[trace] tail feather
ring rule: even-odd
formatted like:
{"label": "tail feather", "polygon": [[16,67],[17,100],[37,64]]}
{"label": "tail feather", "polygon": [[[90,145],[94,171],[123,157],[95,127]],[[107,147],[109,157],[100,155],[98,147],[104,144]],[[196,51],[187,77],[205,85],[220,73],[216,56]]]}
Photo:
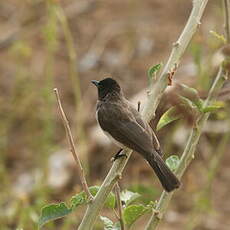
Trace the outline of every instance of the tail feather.
{"label": "tail feather", "polygon": [[180,182],[178,179],[168,167],[163,160],[159,154],[147,154],[147,155],[146,159],[158,177],[162,185],[167,192],[171,192],[173,190],[180,187]]}

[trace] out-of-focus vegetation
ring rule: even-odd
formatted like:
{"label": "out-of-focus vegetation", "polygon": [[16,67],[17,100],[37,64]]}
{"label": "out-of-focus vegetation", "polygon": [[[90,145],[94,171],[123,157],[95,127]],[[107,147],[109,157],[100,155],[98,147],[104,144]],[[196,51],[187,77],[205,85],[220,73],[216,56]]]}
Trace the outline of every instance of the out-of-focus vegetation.
{"label": "out-of-focus vegetation", "polygon": [[[77,1],[72,0],[62,1],[47,0],[25,1],[10,0],[0,2],[0,66],[1,70],[0,93],[0,184],[0,229],[36,229],[41,207],[48,203],[66,201],[82,190],[72,157],[68,150],[65,134],[57,109],[53,88],[58,87],[62,97],[64,107],[71,124],[80,156],[87,173],[87,179],[90,185],[100,184],[111,165],[110,158],[118,149],[110,144],[97,128],[94,115],[96,98],[96,91],[90,84],[90,80],[103,78],[109,75],[117,79],[124,89],[125,95],[129,98],[135,98],[137,93],[148,87],[148,72],[149,67],[166,60],[172,44],[177,38],[187,19],[192,2],[179,0],[173,1],[152,0],[136,1],[107,1],[103,0]],[[230,118],[229,113],[229,82],[226,82],[217,99],[222,102],[222,107],[212,114],[200,140],[195,159],[182,180],[183,185],[176,195],[160,229],[227,229],[230,224],[228,216],[230,203],[228,197],[230,182],[228,166],[230,162],[229,153]],[[205,99],[216,72],[220,56],[219,48],[223,43],[221,36],[224,32],[223,25],[223,12],[219,1],[210,1],[198,32],[194,38],[173,80],[173,84],[166,93],[158,109],[156,119],[152,123],[154,129],[161,115],[170,107],[176,103],[173,96],[177,88],[176,83],[183,83],[197,89],[201,98]],[[161,188],[148,166],[137,154],[133,154],[121,180],[121,187],[142,194],[138,201],[145,204],[158,198]],[[190,116],[185,122],[178,120],[162,129],[157,133],[166,156],[174,154],[181,156],[191,125]],[[46,225],[44,229],[74,229],[80,222],[84,211],[84,207],[69,216]],[[141,229],[148,218],[144,217],[137,221],[132,229]],[[116,221],[114,214],[105,207],[101,215]],[[100,219],[94,229],[103,229]],[[145,92],[137,96],[140,101],[145,96]]]}

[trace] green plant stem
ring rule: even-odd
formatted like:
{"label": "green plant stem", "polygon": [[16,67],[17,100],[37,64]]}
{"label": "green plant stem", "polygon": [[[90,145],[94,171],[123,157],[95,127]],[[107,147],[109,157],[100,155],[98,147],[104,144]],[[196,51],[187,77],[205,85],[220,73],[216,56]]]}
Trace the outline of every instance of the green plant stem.
{"label": "green plant stem", "polygon": [[[167,81],[168,73],[175,67],[175,63],[178,66],[180,59],[193,36],[197,28],[200,24],[200,20],[208,0],[193,0],[193,8],[190,15],[185,27],[180,36],[178,40],[173,47],[173,48],[167,63],[161,74],[159,79],[156,83],[151,89],[148,102],[142,113],[145,120],[149,122],[154,115],[157,107],[165,89],[167,86]],[[118,159],[114,162],[112,167],[103,182],[97,194],[92,202],[88,206],[86,212],[78,229],[79,230],[88,230],[92,229],[95,221],[98,216],[100,211],[102,208],[106,198],[110,192],[113,188],[118,179],[120,178],[124,168],[125,167],[133,150],[127,149],[123,151],[127,156],[127,158],[122,158]]]}
{"label": "green plant stem", "polygon": [[[188,166],[194,158],[194,154],[201,134],[202,133],[202,129],[208,118],[210,113],[205,113],[200,116],[200,117],[191,132],[189,138],[177,169],[175,173],[178,177],[179,178],[181,178]],[[160,222],[161,219],[163,215],[166,211],[170,201],[174,193],[175,192],[168,193],[164,191],[161,196],[160,199],[157,204],[156,207],[155,211],[151,217],[145,229],[146,230],[155,230]],[[217,75],[214,81],[210,90],[207,98],[204,103],[204,107],[207,106],[216,94],[216,91],[223,85],[223,81],[221,81],[222,76],[223,78],[224,72],[221,67],[220,67]]]}
{"label": "green plant stem", "polygon": [[224,25],[226,33],[227,42],[230,43],[230,5],[229,0],[223,0],[224,11],[225,17],[225,25]]}
{"label": "green plant stem", "polygon": [[120,196],[120,187],[118,183],[118,181],[115,186],[115,193],[117,202],[117,206],[119,215],[119,220],[121,228],[121,230],[125,230],[125,227],[123,219],[123,215],[122,204]]}
{"label": "green plant stem", "polygon": [[193,8],[191,12],[190,16],[185,26],[185,27],[177,41],[173,44],[173,48],[171,52],[170,56],[163,70],[160,75],[158,80],[154,86],[152,88],[149,94],[149,99],[145,108],[144,109],[144,118],[148,121],[150,121],[155,115],[155,111],[168,84],[168,77],[169,75],[175,67],[178,67],[181,58],[184,52],[193,36],[196,31],[197,27],[201,25],[200,21],[208,0],[193,0]]}
{"label": "green plant stem", "polygon": [[60,5],[56,5],[56,14],[59,20],[60,21],[67,47],[70,61],[70,78],[73,85],[74,92],[76,103],[79,104],[81,100],[81,94],[80,83],[77,68],[77,58],[76,51],[73,38],[72,35],[67,19],[63,10]]}
{"label": "green plant stem", "polygon": [[77,66],[78,61],[77,58],[76,50],[73,37],[69,26],[68,21],[63,9],[62,8],[59,4],[56,4],[56,13],[57,17],[60,22],[66,42],[69,58],[70,63],[69,64],[69,74],[73,91],[75,97],[76,109],[76,113],[75,118],[76,116],[77,130],[77,135],[79,142],[79,147],[80,151],[82,154],[82,156],[86,156],[86,152],[87,146],[86,141],[86,137],[84,129],[84,110],[82,107],[82,95],[81,91],[80,82]]}

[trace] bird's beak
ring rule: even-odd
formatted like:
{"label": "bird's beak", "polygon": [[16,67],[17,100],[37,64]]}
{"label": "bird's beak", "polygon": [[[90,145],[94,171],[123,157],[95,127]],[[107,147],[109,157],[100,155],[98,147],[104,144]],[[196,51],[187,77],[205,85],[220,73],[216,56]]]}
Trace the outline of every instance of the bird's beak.
{"label": "bird's beak", "polygon": [[99,84],[99,81],[94,80],[91,81],[97,88]]}

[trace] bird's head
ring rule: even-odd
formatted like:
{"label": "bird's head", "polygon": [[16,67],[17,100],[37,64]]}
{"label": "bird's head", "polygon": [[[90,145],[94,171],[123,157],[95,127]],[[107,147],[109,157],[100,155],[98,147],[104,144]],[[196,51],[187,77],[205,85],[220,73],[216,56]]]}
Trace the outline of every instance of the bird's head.
{"label": "bird's head", "polygon": [[100,81],[92,80],[91,82],[97,87],[98,91],[98,95],[99,99],[103,99],[104,98],[109,94],[120,94],[121,90],[120,86],[119,85],[114,79],[110,78],[106,78]]}

